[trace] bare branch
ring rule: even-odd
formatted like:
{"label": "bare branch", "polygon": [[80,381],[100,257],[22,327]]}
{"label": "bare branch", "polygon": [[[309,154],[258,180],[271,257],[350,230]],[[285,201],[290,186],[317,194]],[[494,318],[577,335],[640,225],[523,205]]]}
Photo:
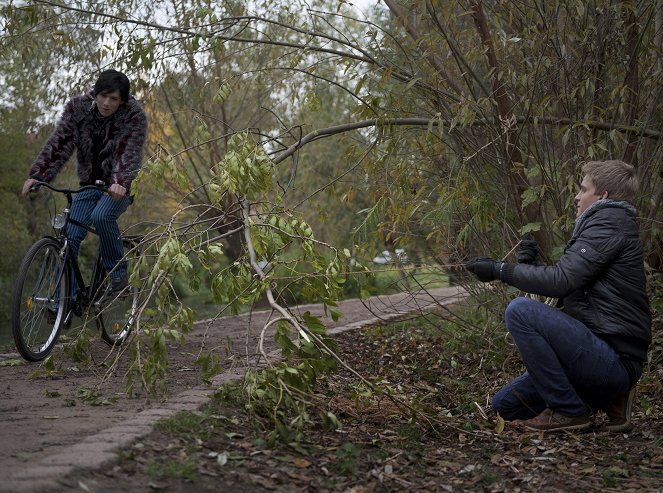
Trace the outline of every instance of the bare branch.
{"label": "bare branch", "polygon": [[[324,128],[310,132],[273,159],[274,164],[278,164],[290,156],[303,146],[318,139],[363,128],[376,127],[404,126],[433,127],[445,126],[450,128],[453,122],[447,119],[407,118],[376,118]],[[537,124],[558,126],[581,125],[606,131],[614,130],[625,133],[634,132],[640,136],[655,139],[661,138],[661,132],[653,129],[638,128],[631,126],[601,122],[575,121],[568,118],[540,117],[523,117],[515,116],[515,121],[519,124]],[[476,119],[470,126],[475,127],[499,124],[499,119]]]}
{"label": "bare branch", "polygon": [[405,28],[408,33],[417,44],[419,48],[425,55],[425,57],[429,64],[441,75],[457,94],[462,95],[465,93],[461,83],[451,74],[447,71],[442,61],[438,56],[433,54],[436,50],[432,47],[424,40],[422,35],[419,31],[408,18],[408,14],[403,7],[393,0],[384,0],[384,2]]}

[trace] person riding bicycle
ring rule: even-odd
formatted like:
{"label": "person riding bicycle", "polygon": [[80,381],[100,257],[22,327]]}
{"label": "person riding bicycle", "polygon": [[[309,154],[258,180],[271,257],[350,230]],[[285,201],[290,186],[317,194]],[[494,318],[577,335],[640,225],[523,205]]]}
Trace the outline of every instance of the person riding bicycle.
{"label": "person riding bicycle", "polygon": [[[127,287],[127,265],[122,260],[124,253],[122,240],[117,220],[133,201],[131,194],[131,184],[142,166],[143,152],[147,134],[147,117],[142,107],[130,93],[130,82],[125,74],[112,69],[101,72],[92,91],[69,100],[57,125],[29,170],[29,177],[24,183],[21,195],[26,196],[37,181],[51,182],[76,149],[77,173],[81,186],[92,185],[101,180],[109,187],[106,194],[100,189],[88,189],[74,196],[70,213],[70,218],[86,226],[93,224],[100,237],[100,251],[104,269],[111,274],[110,293],[119,294]],[[87,234],[87,229],[70,223],[67,230],[72,254],[77,257],[81,243]],[[78,288],[74,285],[71,291],[74,298]]]}

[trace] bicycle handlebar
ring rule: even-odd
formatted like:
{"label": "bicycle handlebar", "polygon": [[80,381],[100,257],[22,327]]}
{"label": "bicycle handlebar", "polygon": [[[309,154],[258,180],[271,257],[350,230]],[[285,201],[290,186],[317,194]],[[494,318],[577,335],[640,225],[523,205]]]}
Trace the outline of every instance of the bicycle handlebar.
{"label": "bicycle handlebar", "polygon": [[88,189],[94,189],[101,190],[108,193],[109,187],[102,182],[98,181],[99,184],[91,185],[84,185],[77,189],[59,188],[54,186],[49,183],[41,181],[37,181],[30,187],[30,191],[36,191],[43,186],[55,192],[67,194],[78,193]]}

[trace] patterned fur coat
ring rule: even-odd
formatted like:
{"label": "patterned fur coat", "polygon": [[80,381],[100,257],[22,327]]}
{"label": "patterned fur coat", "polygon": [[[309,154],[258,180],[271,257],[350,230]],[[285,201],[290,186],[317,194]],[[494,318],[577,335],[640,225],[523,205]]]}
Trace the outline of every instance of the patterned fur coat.
{"label": "patterned fur coat", "polygon": [[[77,175],[81,183],[89,183],[92,174],[93,158],[93,134],[99,127],[95,120],[95,97],[91,92],[85,95],[74,97],[66,105],[60,120],[38,156],[29,171],[29,177],[51,182],[76,149],[77,152]],[[107,184],[117,183],[125,187],[129,193],[131,183],[141,168],[143,156],[143,149],[147,134],[147,117],[140,104],[131,95],[128,102],[124,104],[110,117],[111,121],[102,127],[104,133],[103,146],[98,150],[102,173]]]}

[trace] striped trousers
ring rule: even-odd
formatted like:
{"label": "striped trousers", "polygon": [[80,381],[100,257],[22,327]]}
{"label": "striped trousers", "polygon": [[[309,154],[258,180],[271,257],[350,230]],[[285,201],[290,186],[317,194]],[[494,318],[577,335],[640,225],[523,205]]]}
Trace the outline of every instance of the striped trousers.
{"label": "striped trousers", "polygon": [[[93,225],[99,236],[100,243],[99,250],[105,272],[111,272],[111,277],[124,277],[128,274],[126,262],[121,262],[124,252],[120,229],[117,223],[118,218],[128,207],[133,200],[127,195],[120,200],[114,200],[102,191],[94,189],[88,189],[74,195],[69,217],[87,226]],[[67,230],[71,252],[77,259],[81,243],[88,233],[86,229],[70,223]],[[77,293],[76,279],[73,278],[72,294]]]}

